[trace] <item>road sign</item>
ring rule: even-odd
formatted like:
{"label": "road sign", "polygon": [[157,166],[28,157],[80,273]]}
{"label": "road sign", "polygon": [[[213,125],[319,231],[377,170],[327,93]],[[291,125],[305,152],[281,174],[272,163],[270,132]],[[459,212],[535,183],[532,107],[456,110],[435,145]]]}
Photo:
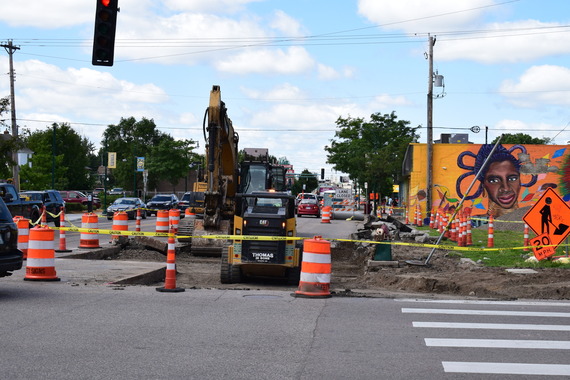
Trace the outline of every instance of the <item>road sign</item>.
{"label": "road sign", "polygon": [[532,208],[524,215],[523,219],[534,232],[538,235],[546,234],[552,245],[557,246],[567,237],[570,232],[570,207],[552,188],[548,188],[542,196]]}
{"label": "road sign", "polygon": [[530,244],[532,247],[535,256],[538,261],[545,259],[554,255],[556,251],[556,247],[551,246],[551,242],[549,236],[545,233],[534,238],[530,240]]}

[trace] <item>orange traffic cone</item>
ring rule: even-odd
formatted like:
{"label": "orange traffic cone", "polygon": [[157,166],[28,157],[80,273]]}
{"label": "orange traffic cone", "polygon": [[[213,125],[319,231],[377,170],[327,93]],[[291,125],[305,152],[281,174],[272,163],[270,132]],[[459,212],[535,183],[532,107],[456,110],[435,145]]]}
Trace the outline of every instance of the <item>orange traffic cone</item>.
{"label": "orange traffic cone", "polygon": [[487,248],[493,248],[494,246],[494,219],[492,215],[490,215],[488,221],[488,241]]}
{"label": "orange traffic cone", "polygon": [[29,244],[29,220],[21,216],[15,216],[13,219],[17,226],[18,232],[17,246],[19,250],[23,252],[23,259],[27,259],[27,255]]}
{"label": "orange traffic cone", "polygon": [[317,298],[327,298],[331,297],[330,290],[331,264],[331,251],[330,242],[321,238],[321,236],[316,236],[312,239],[308,239],[303,242],[303,257],[301,267],[301,275],[298,290],[293,295],[294,297]]}
{"label": "orange traffic cone", "polygon": [[[524,228],[524,246],[527,247],[529,246],[529,228],[528,224],[525,223]],[[527,248],[524,248],[523,251],[528,251],[531,249]]]}
{"label": "orange traffic cone", "polygon": [[141,221],[142,217],[141,214],[141,210],[139,207],[137,210],[136,217],[135,230],[136,232],[140,232],[141,230]]}
{"label": "orange traffic cone", "polygon": [[42,281],[58,281],[61,279],[56,276],[55,263],[54,240],[54,231],[46,226],[38,226],[30,229],[26,274],[23,280]]}
{"label": "orange traffic cone", "polygon": [[55,252],[62,253],[67,252],[71,252],[71,250],[67,249],[66,244],[66,239],[65,230],[64,230],[60,228],[65,228],[65,214],[64,209],[65,208],[61,207],[60,214],[60,220],[59,241],[59,249],[56,249]]}
{"label": "orange traffic cone", "polygon": [[176,274],[175,251],[175,246],[176,242],[173,229],[170,229],[168,239],[167,261],[167,265],[165,275],[165,282],[164,287],[156,288],[157,291],[162,292],[183,292],[186,290],[183,288],[176,287]]}

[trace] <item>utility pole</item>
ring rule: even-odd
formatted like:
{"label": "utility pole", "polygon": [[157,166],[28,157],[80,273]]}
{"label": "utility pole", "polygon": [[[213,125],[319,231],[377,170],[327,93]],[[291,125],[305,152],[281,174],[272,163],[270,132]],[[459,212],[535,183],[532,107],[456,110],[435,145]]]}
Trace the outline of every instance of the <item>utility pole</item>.
{"label": "utility pole", "polygon": [[427,106],[427,169],[426,192],[426,216],[429,217],[431,212],[432,204],[433,170],[433,123],[432,125],[433,117],[433,81],[434,77],[433,68],[433,48],[435,44],[435,38],[430,35],[429,38],[428,63],[428,83]]}
{"label": "utility pole", "polygon": [[[20,48],[13,45],[10,39],[7,44],[1,44],[1,46],[5,48],[9,55],[10,83],[10,92],[11,114],[11,119],[12,135],[15,142],[17,142],[18,136],[18,129],[16,121],[15,95],[14,86],[15,79],[13,65],[13,54],[15,50],[19,50]],[[12,152],[12,158],[15,163],[13,167],[13,183],[17,190],[20,190],[19,172],[18,157],[18,153],[17,149]]]}

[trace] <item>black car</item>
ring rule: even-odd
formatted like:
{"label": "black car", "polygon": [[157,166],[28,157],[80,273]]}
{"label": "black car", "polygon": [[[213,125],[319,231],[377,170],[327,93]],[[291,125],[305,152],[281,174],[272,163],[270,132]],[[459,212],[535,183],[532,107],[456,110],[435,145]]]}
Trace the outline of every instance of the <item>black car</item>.
{"label": "black car", "polygon": [[21,269],[23,264],[23,253],[17,248],[18,232],[17,227],[13,220],[10,212],[2,199],[0,197],[0,277],[10,276],[13,271]]}
{"label": "black car", "polygon": [[147,204],[147,215],[156,215],[158,210],[164,210],[177,209],[178,207],[179,201],[178,197],[174,194],[156,194]]}
{"label": "black car", "polygon": [[195,214],[202,214],[204,211],[204,202],[205,196],[203,192],[186,192],[180,200],[179,203],[179,207],[182,213],[189,207]]}
{"label": "black car", "polygon": [[47,212],[47,222],[53,222],[56,227],[60,227],[60,219],[59,214],[62,208],[65,208],[65,203],[59,191],[55,190],[45,190],[43,191],[28,191],[20,192],[20,195],[28,197],[31,200],[41,201],[44,205]]}

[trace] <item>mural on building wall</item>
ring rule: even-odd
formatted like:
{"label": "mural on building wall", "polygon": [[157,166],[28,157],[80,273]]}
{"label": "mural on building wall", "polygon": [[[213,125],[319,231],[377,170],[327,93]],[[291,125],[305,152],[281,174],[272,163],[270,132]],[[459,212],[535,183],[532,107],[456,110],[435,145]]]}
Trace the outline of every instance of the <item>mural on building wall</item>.
{"label": "mural on building wall", "polygon": [[570,194],[567,190],[568,186],[560,172],[567,164],[566,147],[542,145],[514,145],[508,146],[498,145],[490,158],[486,166],[477,177],[476,181],[469,194],[465,194],[473,179],[477,174],[491,153],[493,145],[486,144],[477,149],[464,151],[457,157],[457,165],[460,169],[467,170],[457,178],[455,186],[456,194],[459,199],[466,195],[466,201],[472,201],[473,214],[485,214],[497,217],[522,207],[534,204],[543,192],[548,188],[556,189],[559,194],[567,199]]}
{"label": "mural on building wall", "polygon": [[[432,206],[452,209],[466,196],[463,206],[470,209],[472,215],[491,215],[497,217],[522,207],[532,206],[539,199],[546,189],[551,188],[559,194],[566,202],[570,201],[570,148],[564,145],[499,145],[489,160],[485,169],[477,177],[477,174],[493,148],[492,144],[436,144],[434,148]],[[425,173],[423,157],[426,151],[418,148],[414,155],[414,173],[411,178],[410,187],[409,205],[413,207],[417,204],[424,216],[426,215],[425,204]],[[473,187],[469,188],[473,181]]]}

